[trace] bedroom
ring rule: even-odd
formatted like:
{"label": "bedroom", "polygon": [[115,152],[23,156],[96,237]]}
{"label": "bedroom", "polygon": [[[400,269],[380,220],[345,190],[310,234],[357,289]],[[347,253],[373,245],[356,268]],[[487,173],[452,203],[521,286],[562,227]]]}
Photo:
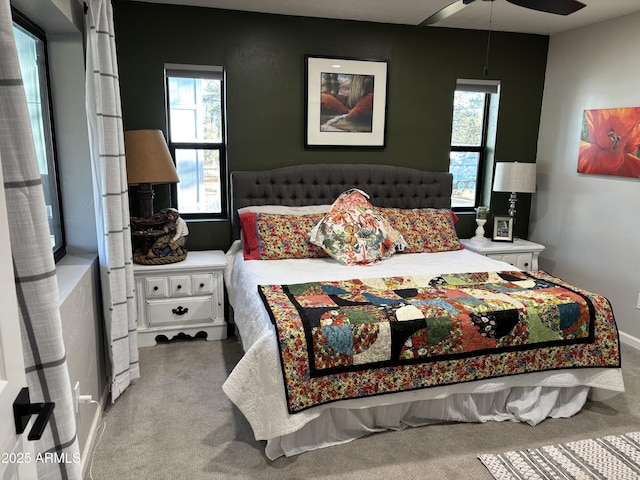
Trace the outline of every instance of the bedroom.
{"label": "bedroom", "polygon": [[[485,34],[474,32],[454,35],[439,31],[418,32],[400,26],[355,24],[329,20],[307,21],[314,28],[301,40],[291,41],[287,28],[292,19],[253,14],[223,12],[222,16],[233,40],[223,52],[218,50],[216,32],[222,28],[216,18],[178,8],[121,2],[116,4],[117,41],[122,45],[121,66],[125,128],[163,128],[164,117],[162,84],[145,77],[143,61],[159,65],[166,60],[155,56],[164,51],[171,62],[196,64],[234,61],[244,68],[245,75],[228,81],[239,93],[229,98],[229,169],[261,169],[297,163],[340,162],[347,155],[350,163],[392,163],[401,158],[403,165],[434,170],[447,169],[449,124],[450,102],[437,92],[459,77],[470,77],[482,74]],[[613,304],[624,340],[637,347],[640,336],[636,303],[640,282],[636,267],[640,262],[634,240],[640,232],[633,221],[638,197],[635,182],[612,178],[578,176],[575,171],[579,124],[583,109],[638,105],[640,100],[631,75],[623,75],[640,42],[634,28],[638,14],[551,37],[518,37],[512,48],[512,35],[496,35],[490,70],[505,81],[511,78],[519,86],[512,99],[503,97],[500,157],[538,162],[538,192],[533,196],[530,221],[521,220],[518,235],[546,245],[540,267],[608,297]],[[286,97],[287,90],[300,88],[302,54],[328,50],[323,32],[329,29],[355,38],[348,48],[353,56],[390,58],[393,77],[389,87],[399,104],[390,104],[389,148],[382,152],[304,152],[299,117],[303,109],[301,96]],[[63,322],[80,335],[70,336],[67,347],[70,367],[89,393],[100,399],[105,387],[100,349],[95,347],[99,331],[95,319],[79,318],[72,306],[66,306]],[[65,154],[72,164],[62,168],[85,181],[63,181],[63,196],[69,196],[68,204],[77,204],[77,211],[68,214],[69,246],[95,252],[90,226],[79,219],[93,218],[86,193],[91,176],[81,157],[87,141],[69,134]],[[77,74],[69,79],[82,89],[82,41],[74,32],[55,35],[56,46],[51,53],[56,66]],[[197,225],[193,227],[193,248],[227,248],[229,232],[227,224]],[[58,113],[63,118],[84,118],[82,100],[73,99],[63,104],[72,111]],[[265,101],[269,92],[269,105],[282,112],[275,123],[253,106]],[[182,15],[185,25],[201,25],[198,29],[187,27],[173,35],[163,33]],[[432,37],[455,49],[454,59],[440,48],[427,48]],[[399,84],[401,66],[415,70],[406,88]],[[462,238],[472,236],[472,218],[461,218]],[[506,195],[496,196],[492,209],[506,209]],[[87,373],[82,366],[87,356],[94,359],[95,368]],[[90,422],[79,429],[81,441],[87,438]],[[336,40],[329,53],[343,52],[343,46]],[[413,108],[415,92],[429,87]],[[257,77],[265,84],[255,90],[249,88]],[[529,208],[523,198],[518,209],[525,214]],[[96,305],[82,303],[84,310],[97,311]],[[73,131],[70,120],[58,124]],[[139,53],[147,41],[150,54]],[[274,88],[283,81],[287,89]],[[194,42],[207,46],[193,49]],[[280,125],[294,126],[283,131]],[[412,139],[419,136],[420,146]],[[168,20],[163,12],[172,12]]]}

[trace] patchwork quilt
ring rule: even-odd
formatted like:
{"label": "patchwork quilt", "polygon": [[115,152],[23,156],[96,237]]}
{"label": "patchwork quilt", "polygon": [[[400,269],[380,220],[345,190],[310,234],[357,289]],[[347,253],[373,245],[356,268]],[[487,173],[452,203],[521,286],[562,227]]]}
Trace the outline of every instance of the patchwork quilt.
{"label": "patchwork quilt", "polygon": [[295,413],[317,405],[340,400],[553,369],[620,366],[619,338],[610,304],[605,298],[570,285],[542,271],[532,272],[505,271],[424,276],[371,278],[284,285],[260,285],[259,292],[276,328],[289,413]]}

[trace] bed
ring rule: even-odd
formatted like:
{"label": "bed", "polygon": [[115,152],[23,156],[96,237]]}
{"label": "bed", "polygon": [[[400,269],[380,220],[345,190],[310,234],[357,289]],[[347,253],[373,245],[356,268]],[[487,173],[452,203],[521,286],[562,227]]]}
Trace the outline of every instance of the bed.
{"label": "bed", "polygon": [[[610,306],[604,298],[572,286],[543,272],[521,272],[511,265],[456,247],[455,227],[447,232],[447,221],[435,228],[439,237],[425,250],[410,247],[367,265],[345,264],[308,246],[289,246],[327,215],[331,205],[346,192],[363,191],[377,211],[408,215],[403,235],[413,236],[418,230],[413,214],[447,216],[452,226],[456,216],[449,211],[452,182],[451,174],[385,165],[346,165],[291,166],[265,171],[231,173],[233,243],[227,254],[225,282],[237,334],[245,353],[222,386],[225,393],[250,423],[256,439],[266,441],[265,454],[271,460],[350,441],[375,432],[445,422],[517,421],[535,425],[547,418],[569,417],[579,412],[587,400],[602,401],[624,390],[620,366],[619,339]],[[451,308],[451,303],[425,296],[437,291],[466,305],[500,297],[500,301],[515,302],[504,296],[526,284],[560,292],[561,297],[576,297],[575,304],[563,306],[565,338],[560,342],[545,336],[548,330],[536,326],[538,345],[525,346],[519,321],[499,319],[509,325],[510,333],[477,335],[483,325],[473,324],[474,341],[463,340],[469,333],[453,327],[443,309]],[[357,343],[351,337],[342,351],[343,319],[362,318],[363,312],[351,310],[351,304],[366,303],[367,312],[404,316],[401,322],[380,322],[372,336],[372,324],[362,320]],[[408,335],[403,329],[418,322],[415,312],[432,309],[436,303],[440,313],[429,321],[429,340],[416,333],[426,331],[415,326]],[[316,308],[338,297],[342,303],[337,308]],[[458,301],[462,287],[479,297]],[[263,227],[257,239],[249,236],[259,222]],[[392,333],[381,333],[386,324],[399,325]],[[280,241],[269,240],[270,228],[280,235]],[[499,294],[484,295],[488,289],[500,290]],[[292,350],[303,343],[305,351]],[[460,340],[450,338],[455,329]],[[284,237],[278,226],[286,225]],[[483,322],[491,315],[478,316]],[[385,343],[376,339],[391,338]]]}

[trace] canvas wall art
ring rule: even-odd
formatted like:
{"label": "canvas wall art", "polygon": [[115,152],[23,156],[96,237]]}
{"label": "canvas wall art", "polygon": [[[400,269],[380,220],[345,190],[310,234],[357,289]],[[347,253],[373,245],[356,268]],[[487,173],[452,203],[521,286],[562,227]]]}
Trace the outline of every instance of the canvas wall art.
{"label": "canvas wall art", "polygon": [[640,107],[626,108],[584,110],[582,125],[577,172],[585,174],[607,175],[640,178]]}

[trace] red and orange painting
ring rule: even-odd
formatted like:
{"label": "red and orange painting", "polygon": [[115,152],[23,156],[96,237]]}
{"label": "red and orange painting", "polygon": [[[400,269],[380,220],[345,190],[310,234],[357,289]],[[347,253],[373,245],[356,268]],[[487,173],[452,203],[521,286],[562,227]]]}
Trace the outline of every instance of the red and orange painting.
{"label": "red and orange painting", "polygon": [[640,107],[620,108],[585,110],[583,118],[578,163],[578,172],[585,174],[607,175],[640,178]]}

